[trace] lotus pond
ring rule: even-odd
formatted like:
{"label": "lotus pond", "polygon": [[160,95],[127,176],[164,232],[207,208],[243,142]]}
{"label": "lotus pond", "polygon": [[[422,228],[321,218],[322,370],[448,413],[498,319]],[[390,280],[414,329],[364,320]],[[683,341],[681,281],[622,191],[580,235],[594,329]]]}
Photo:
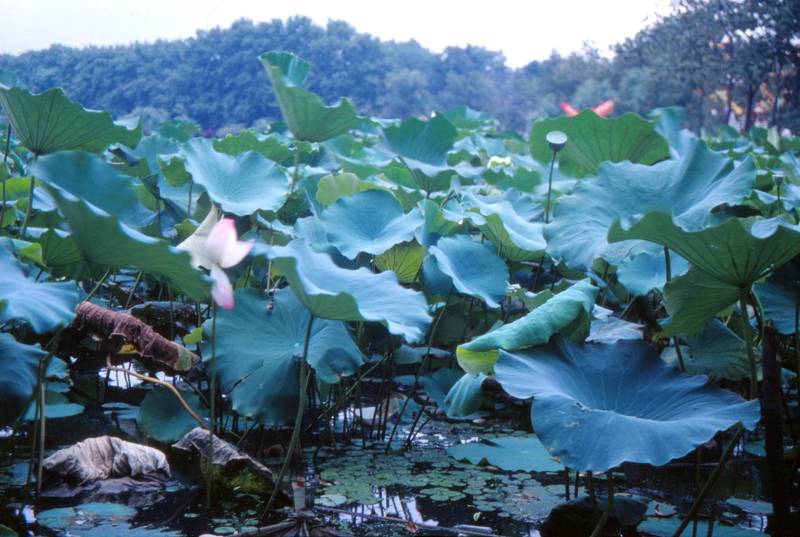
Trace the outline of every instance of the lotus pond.
{"label": "lotus pond", "polygon": [[205,139],[191,121],[171,121],[146,134],[136,121],[84,109],[55,87],[38,95],[1,80],[0,338],[0,535],[10,535],[621,535],[796,536],[798,521],[800,314],[800,140],[762,129],[695,134],[683,129],[682,109],[662,108],[649,115],[602,118],[592,112],[537,121],[526,135],[502,130],[489,116],[461,107],[425,118],[387,119],[361,117],[346,98],[329,106],[303,87],[311,66],[293,54],[270,52],[259,57],[284,117],[268,129]]}

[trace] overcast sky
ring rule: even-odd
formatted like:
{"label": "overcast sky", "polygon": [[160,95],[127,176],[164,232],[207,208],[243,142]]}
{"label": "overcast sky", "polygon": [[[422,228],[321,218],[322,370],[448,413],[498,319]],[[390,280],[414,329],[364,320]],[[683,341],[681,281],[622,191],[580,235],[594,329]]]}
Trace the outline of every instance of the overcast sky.
{"label": "overcast sky", "polygon": [[472,44],[503,52],[510,66],[519,67],[533,60],[546,58],[553,49],[565,54],[580,49],[586,41],[606,52],[610,45],[632,36],[651,21],[656,13],[663,14],[669,11],[669,0],[390,0],[91,0],[0,0],[0,53],[14,53],[47,47],[55,43],[74,46],[122,44],[136,41],[149,42],[159,38],[172,39],[192,36],[199,29],[226,27],[239,18],[263,21],[303,14],[323,25],[330,19],[346,20],[358,30],[388,40],[415,40],[436,52],[447,46]]}

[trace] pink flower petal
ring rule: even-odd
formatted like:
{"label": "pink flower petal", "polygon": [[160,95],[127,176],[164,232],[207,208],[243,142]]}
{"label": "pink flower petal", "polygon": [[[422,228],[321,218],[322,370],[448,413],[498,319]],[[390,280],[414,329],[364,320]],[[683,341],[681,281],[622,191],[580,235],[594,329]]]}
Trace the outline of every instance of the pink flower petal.
{"label": "pink flower petal", "polygon": [[255,241],[254,240],[246,241],[240,241],[236,240],[233,244],[229,245],[223,253],[222,259],[219,261],[219,265],[224,268],[231,267],[238,264],[249,253],[253,246]]}
{"label": "pink flower petal", "polygon": [[233,308],[234,302],[233,287],[225,272],[219,266],[215,265],[210,269],[210,275],[213,283],[211,290],[211,294],[216,304],[224,309],[229,310]]}
{"label": "pink flower petal", "polygon": [[220,264],[225,254],[226,250],[236,243],[237,239],[237,235],[234,220],[227,218],[223,218],[213,227],[206,241],[205,247],[209,260],[216,264]]}

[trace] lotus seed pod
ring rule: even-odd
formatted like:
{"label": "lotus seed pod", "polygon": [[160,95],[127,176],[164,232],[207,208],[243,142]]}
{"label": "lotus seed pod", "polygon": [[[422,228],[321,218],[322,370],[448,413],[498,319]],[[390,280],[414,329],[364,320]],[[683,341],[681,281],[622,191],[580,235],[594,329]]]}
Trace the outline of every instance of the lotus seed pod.
{"label": "lotus seed pod", "polygon": [[556,153],[564,148],[568,140],[567,136],[564,132],[560,131],[550,131],[546,136],[546,140],[549,146],[554,153]]}

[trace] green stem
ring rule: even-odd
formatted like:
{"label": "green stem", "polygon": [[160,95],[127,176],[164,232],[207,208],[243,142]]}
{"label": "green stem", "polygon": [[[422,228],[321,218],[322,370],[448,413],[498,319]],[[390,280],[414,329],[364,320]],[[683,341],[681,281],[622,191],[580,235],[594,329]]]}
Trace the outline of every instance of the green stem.
{"label": "green stem", "polygon": [[[40,408],[40,422],[39,445],[36,482],[37,498],[40,497],[42,488],[43,466],[45,450],[46,413],[46,384],[43,373],[39,386]],[[43,368],[46,374],[46,364]]]}
{"label": "green stem", "polygon": [[299,150],[297,150],[294,157],[293,175],[290,190],[290,196],[294,192],[298,178],[299,172],[299,161],[300,157]]}
{"label": "green stem", "polygon": [[[678,363],[680,370],[684,372],[686,371],[684,359],[678,336],[677,335],[672,338],[676,353]],[[671,263],[670,253],[668,248],[664,246],[665,267],[666,279],[666,283],[670,282],[672,278]]]}
{"label": "green stem", "polygon": [[748,285],[740,288],[739,307],[742,324],[742,332],[749,365],[750,385],[750,399],[758,399],[757,369],[756,364],[756,359],[752,348],[753,342],[753,336],[751,330],[747,308],[747,304],[750,290]]}
{"label": "green stem", "polygon": [[108,277],[112,269],[108,269],[92,290],[90,292],[84,300],[85,301],[89,301],[96,293],[101,287],[105,281]]}
{"label": "green stem", "polygon": [[549,219],[551,203],[552,181],[555,162],[556,160],[557,152],[553,150],[553,155],[550,166],[548,180],[548,186],[546,202],[545,214],[544,223],[547,224],[549,223]]}
{"label": "green stem", "polygon": [[143,276],[143,272],[139,271],[137,275],[133,285],[124,305],[123,309],[127,310],[130,306],[130,304],[135,294],[135,291]]}
{"label": "green stem", "polygon": [[[3,179],[2,184],[2,205],[0,205],[0,227],[2,227],[6,206],[7,197],[6,186],[6,179]],[[7,163],[10,148],[11,130],[11,125],[9,124],[7,128],[5,149],[3,161],[4,175],[5,173],[5,167]]]}
{"label": "green stem", "polygon": [[299,365],[300,369],[299,376],[300,391],[297,411],[294,424],[293,431],[283,464],[278,475],[273,484],[273,489],[264,511],[264,515],[270,510],[275,500],[283,478],[287,470],[299,442],[306,402],[306,396],[311,374],[311,369],[307,367],[306,363],[311,332],[314,316],[310,314],[305,333],[303,350]]}
{"label": "green stem", "polygon": [[[394,423],[393,428],[384,452],[388,453],[400,422],[401,422],[409,401],[417,388],[420,374],[426,367],[429,362],[430,352],[438,326],[448,305],[453,293],[453,286],[451,286],[445,301],[444,305],[439,311],[430,332],[426,353],[422,362],[415,375],[411,390],[405,399],[396,422]],[[427,404],[427,399],[425,403],[419,411],[415,420],[412,424],[407,437],[406,442],[411,438],[413,431]]]}
{"label": "green stem", "polygon": [[720,461],[710,476],[697,496],[689,511],[679,526],[672,535],[672,537],[680,537],[690,522],[697,514],[701,505],[719,478],[727,462],[733,453],[735,445],[738,443],[745,431],[743,427],[739,426],[738,430],[727,446],[721,457]]}
{"label": "green stem", "polygon": [[206,481],[206,499],[207,509],[211,507],[213,480],[212,469],[213,471],[213,452],[214,434],[216,426],[215,420],[216,402],[216,324],[216,305],[212,300],[211,307],[211,316],[212,320],[211,335],[211,350],[209,392],[210,419],[209,424],[209,439],[207,452]]}
{"label": "green stem", "polygon": [[19,232],[19,238],[24,238],[32,210],[33,199],[33,195],[35,182],[35,179],[32,175],[30,178],[28,190],[28,196],[26,210],[23,221],[22,225]]}

